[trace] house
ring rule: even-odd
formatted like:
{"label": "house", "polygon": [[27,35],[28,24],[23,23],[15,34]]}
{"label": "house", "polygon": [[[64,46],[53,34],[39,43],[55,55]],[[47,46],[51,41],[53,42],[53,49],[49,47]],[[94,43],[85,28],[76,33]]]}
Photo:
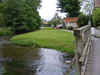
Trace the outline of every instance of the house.
{"label": "house", "polygon": [[48,22],[44,20],[44,21],[41,23],[45,25],[49,23]]}
{"label": "house", "polygon": [[77,27],[77,23],[78,19],[77,17],[68,17],[64,19],[64,23],[65,22],[67,28],[70,27],[76,28]]}

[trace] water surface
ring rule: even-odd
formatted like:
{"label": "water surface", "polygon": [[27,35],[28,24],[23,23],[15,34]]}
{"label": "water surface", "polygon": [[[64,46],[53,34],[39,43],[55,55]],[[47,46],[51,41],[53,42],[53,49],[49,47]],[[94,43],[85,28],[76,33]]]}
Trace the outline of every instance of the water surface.
{"label": "water surface", "polygon": [[0,42],[0,75],[68,75],[68,69],[69,65],[65,63],[66,59],[64,57],[68,56],[67,55],[66,53],[62,53],[58,51],[51,49],[39,48],[37,49],[33,48],[23,47],[12,45],[7,41],[6,41],[3,39],[1,39]]}

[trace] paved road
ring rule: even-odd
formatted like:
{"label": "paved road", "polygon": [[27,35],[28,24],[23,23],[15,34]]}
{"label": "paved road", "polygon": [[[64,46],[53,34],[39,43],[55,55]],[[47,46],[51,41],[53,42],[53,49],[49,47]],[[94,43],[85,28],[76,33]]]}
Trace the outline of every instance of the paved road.
{"label": "paved road", "polygon": [[[100,75],[100,38],[94,37],[92,37],[92,50],[90,55],[89,58],[87,71],[87,75]],[[96,36],[100,36],[100,30],[95,30],[95,32]]]}

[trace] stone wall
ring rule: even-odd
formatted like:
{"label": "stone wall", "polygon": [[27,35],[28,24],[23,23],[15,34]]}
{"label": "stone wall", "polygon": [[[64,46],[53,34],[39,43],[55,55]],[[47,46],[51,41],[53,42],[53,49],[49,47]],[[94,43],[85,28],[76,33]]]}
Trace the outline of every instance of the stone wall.
{"label": "stone wall", "polygon": [[79,28],[78,27],[75,31],[74,29],[74,33],[76,40],[76,45],[75,52],[75,56],[76,64],[75,62],[76,67],[75,65],[76,72],[76,75],[85,75],[85,72],[88,59],[88,56],[91,49],[91,26],[90,25],[86,25],[86,26]]}

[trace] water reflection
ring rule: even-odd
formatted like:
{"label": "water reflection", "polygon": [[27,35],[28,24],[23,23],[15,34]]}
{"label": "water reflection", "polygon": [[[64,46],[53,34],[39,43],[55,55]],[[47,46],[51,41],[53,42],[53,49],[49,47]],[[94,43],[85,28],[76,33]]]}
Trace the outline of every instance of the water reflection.
{"label": "water reflection", "polygon": [[36,62],[40,59],[39,51],[41,51],[39,49],[33,50],[32,48],[22,47],[10,45],[5,45],[3,49],[2,47],[2,52],[3,58],[9,58],[9,60],[13,59],[12,60],[11,62],[6,62],[3,64],[6,70],[7,75],[13,75],[11,74],[15,75],[19,75],[17,74],[21,75],[25,75],[30,74],[28,75],[33,75],[37,67],[36,67],[39,63],[40,62]]}
{"label": "water reflection", "polygon": [[42,48],[40,52],[40,53],[42,56],[40,60],[40,64],[41,64],[38,69],[37,72],[37,74],[35,75],[64,75],[64,72],[66,72],[67,65],[64,64],[64,60],[62,56],[62,53],[52,50],[48,49],[44,49]]}
{"label": "water reflection", "polygon": [[67,75],[67,73],[68,65],[64,63],[65,61],[63,55],[66,55],[63,53],[59,52],[55,50],[40,48],[42,49],[36,49],[24,47],[16,46],[10,44],[6,44],[1,47],[0,48],[0,58],[6,59],[2,62],[4,63],[1,62],[0,67],[0,75]]}

